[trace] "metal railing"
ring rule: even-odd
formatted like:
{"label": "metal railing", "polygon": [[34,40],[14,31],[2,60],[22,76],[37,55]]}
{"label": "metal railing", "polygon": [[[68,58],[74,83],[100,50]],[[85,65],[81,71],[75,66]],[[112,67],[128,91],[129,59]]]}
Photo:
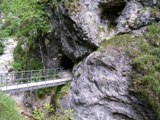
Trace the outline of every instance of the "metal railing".
{"label": "metal railing", "polygon": [[51,69],[35,70],[22,71],[18,72],[2,73],[0,73],[0,87],[6,87],[6,90],[8,86],[13,86],[17,85],[17,89],[19,85],[24,84],[33,83],[37,83],[43,81],[47,81],[51,80],[58,79],[62,78],[61,74],[59,74],[63,72],[63,69],[61,68],[53,68],[55,69]]}

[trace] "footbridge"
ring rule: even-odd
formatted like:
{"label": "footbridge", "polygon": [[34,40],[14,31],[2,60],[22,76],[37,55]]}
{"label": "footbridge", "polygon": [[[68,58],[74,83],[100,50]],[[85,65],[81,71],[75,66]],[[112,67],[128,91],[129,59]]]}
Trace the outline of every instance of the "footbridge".
{"label": "footbridge", "polygon": [[57,86],[66,84],[66,83],[71,81],[72,79],[72,75],[70,71],[68,70],[64,70],[61,68],[53,68],[55,69],[32,70],[24,71],[14,72],[4,73],[0,73],[0,90],[9,93],[13,93],[22,92],[39,89],[41,88],[45,88]]}

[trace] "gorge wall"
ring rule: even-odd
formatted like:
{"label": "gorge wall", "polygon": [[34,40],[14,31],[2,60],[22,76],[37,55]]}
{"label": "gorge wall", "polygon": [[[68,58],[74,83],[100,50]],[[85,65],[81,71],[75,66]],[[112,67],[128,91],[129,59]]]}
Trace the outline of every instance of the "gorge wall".
{"label": "gorge wall", "polygon": [[95,52],[90,55],[84,60],[76,66],[73,70],[74,75],[73,80],[71,87],[72,95],[72,102],[74,110],[75,116],[75,120],[155,120],[156,116],[155,114],[146,103],[144,100],[140,100],[137,96],[133,94],[129,91],[129,87],[131,83],[131,78],[130,80],[129,73],[131,72],[131,68],[130,61],[125,54],[121,49],[110,48],[104,51],[99,52]]}
{"label": "gorge wall", "polygon": [[[155,98],[156,104],[152,105],[148,99],[141,97],[140,93],[130,89],[133,82],[131,75],[133,73],[134,69],[132,58],[128,55],[129,51],[123,49],[129,46],[133,49],[132,57],[139,53],[134,51],[139,47],[136,42],[150,46],[150,39],[146,39],[147,26],[154,24],[159,23],[160,19],[160,0],[79,0],[67,1],[67,4],[64,0],[58,1],[57,6],[58,11],[49,4],[47,4],[47,9],[46,9],[52,28],[51,32],[46,34],[38,41],[35,42],[42,47],[42,57],[38,46],[30,54],[37,57],[39,60],[43,59],[45,68],[62,67],[66,69],[72,69],[73,79],[70,91],[71,100],[70,101],[71,107],[74,111],[74,119],[77,120],[159,120],[159,116],[160,101],[159,94],[152,94]],[[158,38],[151,44],[152,47],[156,47],[156,53],[159,57],[159,49],[160,43]],[[115,36],[117,39],[115,42],[116,46],[104,46],[105,42],[104,41],[112,40]],[[159,79],[159,67],[156,67],[157,73],[157,82]],[[117,42],[124,39],[124,46]],[[138,76],[143,76],[143,74],[137,72]],[[124,35],[127,34],[126,36],[120,38],[120,35]],[[140,42],[139,40],[136,36],[141,37]],[[103,51],[99,49],[103,46]],[[144,52],[147,49],[143,48]],[[152,63],[155,64],[160,62]],[[131,36],[127,37],[127,35]]]}
{"label": "gorge wall", "polygon": [[[72,99],[71,103],[74,110],[74,116],[75,120],[154,120],[159,119],[156,114],[156,110],[152,108],[149,102],[145,99],[140,98],[138,94],[130,91],[130,87],[132,82],[130,75],[133,70],[131,62],[123,50],[115,47],[110,47],[100,52],[95,52],[91,54],[77,65],[73,69],[73,81],[71,85]],[[108,39],[112,36],[118,34],[131,34],[143,36],[145,32],[147,25],[153,24],[159,22],[160,18],[159,1],[149,1],[145,0],[141,1],[135,0],[126,1],[120,0],[121,1],[113,0],[96,0],[92,1],[86,0],[80,0],[78,5],[76,6],[76,10],[70,11],[71,18],[75,21],[77,25],[81,27],[85,34],[86,32],[90,42],[90,39],[94,45],[100,46],[101,41]]]}

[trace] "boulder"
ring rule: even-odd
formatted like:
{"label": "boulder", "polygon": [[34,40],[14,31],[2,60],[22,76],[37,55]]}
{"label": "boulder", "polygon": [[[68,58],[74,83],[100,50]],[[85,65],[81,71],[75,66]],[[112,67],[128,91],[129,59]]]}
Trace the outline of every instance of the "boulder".
{"label": "boulder", "polygon": [[148,107],[147,102],[139,99],[137,95],[132,94],[129,90],[129,88],[131,81],[129,75],[131,71],[130,61],[121,49],[115,49],[111,48],[102,52],[95,52],[90,55],[84,60],[74,67],[73,71],[74,75],[73,77],[73,81],[71,85],[72,100],[72,106],[74,110],[74,120],[156,120],[154,112]]}

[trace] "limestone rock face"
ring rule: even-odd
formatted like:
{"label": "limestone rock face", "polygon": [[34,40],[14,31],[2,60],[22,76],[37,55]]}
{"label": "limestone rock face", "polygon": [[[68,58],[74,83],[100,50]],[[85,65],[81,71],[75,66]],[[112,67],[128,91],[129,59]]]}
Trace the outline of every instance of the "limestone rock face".
{"label": "limestone rock face", "polygon": [[122,33],[129,32],[131,31],[130,26],[134,26],[135,23],[138,16],[138,11],[142,9],[143,7],[140,3],[133,1],[135,2],[131,2],[127,3],[127,4],[124,10],[123,11],[121,16],[117,19],[117,24],[118,22],[117,27],[117,33]]}
{"label": "limestone rock face", "polygon": [[76,12],[76,10],[72,12],[71,17],[76,23],[78,27],[82,28],[82,30],[86,33],[88,38],[91,38],[88,40],[92,40],[89,42],[91,42],[96,45],[97,45],[104,39],[108,36],[110,35],[110,33],[107,29],[107,27],[108,21],[105,19],[103,19],[103,15],[101,14],[101,10],[99,5],[100,5],[101,0],[79,0],[79,5],[77,9],[78,9]]}
{"label": "limestone rock face", "polygon": [[88,37],[87,36],[85,32],[79,27],[77,25],[70,17],[63,8],[64,7],[60,6],[61,11],[60,18],[61,32],[61,36],[62,50],[66,55],[68,57],[75,63],[78,61],[79,61],[88,55],[97,48],[97,46],[91,42],[90,38]]}
{"label": "limestone rock face", "polygon": [[75,120],[156,120],[154,112],[150,109],[144,101],[140,101],[137,96],[130,93],[129,90],[130,81],[129,74],[131,70],[130,61],[120,49],[111,49],[101,52],[95,52],[90,55],[84,60],[76,66],[75,66],[73,71],[74,75],[72,85],[71,83],[72,101],[72,106],[74,110],[74,116]]}
{"label": "limestone rock face", "polygon": [[145,6],[149,6],[153,7],[154,6],[160,7],[160,1],[158,0],[136,0],[141,3]]}
{"label": "limestone rock face", "polygon": [[44,63],[46,68],[50,68],[59,67],[61,63],[63,55],[64,55],[62,51],[62,47],[60,39],[60,26],[58,18],[58,16],[57,16],[52,8],[53,7],[48,6],[47,9],[47,10],[50,20],[52,31],[48,33],[47,33],[38,40],[37,40],[35,44],[40,48],[41,45],[41,54],[39,49],[35,49],[38,51],[34,52],[40,54],[35,56],[39,56],[39,58],[42,58],[43,56]]}
{"label": "limestone rock face", "polygon": [[[132,1],[128,2],[119,18],[115,21],[117,21],[116,31],[118,34],[130,32],[135,29],[139,29],[144,26],[148,25],[152,23],[154,23],[160,20],[160,12],[158,8],[153,8],[146,5],[144,6],[139,2],[135,1]],[[148,3],[149,5],[151,4],[149,3]]]}
{"label": "limestone rock face", "polygon": [[[52,68],[61,66],[61,63],[65,60],[62,58],[66,58],[68,59],[72,62],[75,63],[79,61],[88,55],[98,47],[95,44],[91,43],[85,32],[83,32],[81,28],[79,28],[76,24],[65,11],[61,4],[59,2],[59,8],[60,12],[55,12],[54,9],[50,6],[47,7],[47,11],[50,19],[51,27],[52,29],[50,33],[48,33],[40,38],[37,42],[38,43],[41,45],[42,53],[43,56],[41,56],[40,54],[40,50],[38,49],[33,53],[41,59],[43,57],[44,63],[46,68]],[[39,48],[39,46],[37,43],[37,47]],[[65,69],[69,69],[71,68],[67,68]]]}
{"label": "limestone rock face", "polygon": [[[99,43],[111,35],[115,34],[116,33],[118,34],[132,32],[132,30],[139,29],[144,26],[151,24],[160,20],[160,11],[157,9],[160,8],[160,1],[158,0],[129,0],[131,1],[123,0],[79,0],[79,6],[77,6],[76,10],[72,12],[71,17],[76,23],[87,35],[90,39],[89,40],[96,45],[99,45]],[[112,32],[108,29],[110,25],[112,25],[116,26],[116,32],[114,32],[114,28]]]}
{"label": "limestone rock face", "polygon": [[[60,2],[58,3],[59,7],[59,12],[57,13],[52,9],[48,6],[49,15],[52,27],[52,32],[47,35],[41,41],[44,57],[44,61],[46,61],[45,66],[50,67],[55,67],[60,66],[63,56],[65,56],[70,59],[74,63],[78,62],[87,56],[95,50],[101,41],[108,38],[116,33],[118,34],[131,32],[152,23],[160,20],[160,10],[151,7],[153,6],[157,7],[159,3],[158,1],[143,1],[139,0],[135,1],[117,0],[79,0],[79,6],[70,14],[67,13],[67,11]],[[110,24],[115,26],[113,29],[109,30]]]}

